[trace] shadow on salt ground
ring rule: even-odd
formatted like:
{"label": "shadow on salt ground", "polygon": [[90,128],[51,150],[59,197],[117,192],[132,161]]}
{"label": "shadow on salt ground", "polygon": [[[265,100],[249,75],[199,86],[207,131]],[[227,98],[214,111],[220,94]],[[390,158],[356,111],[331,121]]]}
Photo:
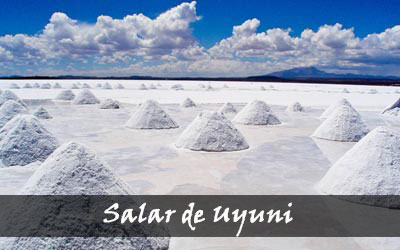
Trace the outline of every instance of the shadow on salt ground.
{"label": "shadow on salt ground", "polygon": [[[222,188],[236,194],[254,194],[265,195],[269,194],[273,195],[278,194],[315,194],[314,186],[322,177],[330,166],[329,161],[325,158],[320,150],[309,137],[295,137],[291,139],[278,140],[272,143],[264,144],[254,149],[244,156],[237,165],[237,169],[232,171],[222,179]],[[247,183],[252,185],[238,185],[238,183]]]}

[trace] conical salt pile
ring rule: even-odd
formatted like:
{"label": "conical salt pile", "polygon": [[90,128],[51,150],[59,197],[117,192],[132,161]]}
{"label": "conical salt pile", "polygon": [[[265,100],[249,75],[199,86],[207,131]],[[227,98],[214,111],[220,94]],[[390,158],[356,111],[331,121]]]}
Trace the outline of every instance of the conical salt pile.
{"label": "conical salt pile", "polygon": [[28,106],[18,97],[11,91],[9,90],[5,90],[0,96],[0,106],[4,104],[5,102],[9,100],[13,100],[17,102],[23,106],[26,107]]}
{"label": "conical salt pile", "polygon": [[97,83],[99,84],[96,84],[96,88],[102,88],[102,84],[101,83]]}
{"label": "conical salt pile", "polygon": [[385,109],[382,113],[382,114],[398,116],[400,113],[400,97],[397,101]]}
{"label": "conical salt pile", "polygon": [[124,89],[125,87],[120,83],[116,85],[115,88],[118,89]]}
{"label": "conical salt pile", "polygon": [[229,102],[228,102],[224,104],[218,111],[223,114],[225,115],[226,114],[236,114],[237,112],[237,110],[234,106],[234,105]]}
{"label": "conical salt pile", "polygon": [[23,166],[36,161],[44,161],[59,145],[57,140],[50,132],[45,129],[38,119],[31,115],[18,115],[8,122],[0,131],[0,160],[4,166],[14,166],[16,165]]}
{"label": "conical salt pile", "polygon": [[145,84],[140,84],[139,89],[140,90],[147,90],[147,88]]}
{"label": "conical salt pile", "polygon": [[[55,220],[61,216],[68,216],[68,220],[72,221],[76,218],[67,214],[71,212],[65,207],[68,207],[62,199],[54,201],[50,196],[57,195],[132,195],[133,193],[126,183],[123,182],[110,168],[107,163],[94,154],[91,150],[80,144],[74,142],[70,142],[62,145],[39,166],[20,193],[27,196],[22,204],[32,204],[29,202],[38,202],[32,195],[45,195],[49,197],[49,201],[43,209],[43,211],[46,215],[46,221],[38,222],[41,225],[47,225],[51,228],[59,228],[59,220]],[[169,245],[169,238],[123,237],[112,238],[102,237],[54,237],[50,238],[26,237],[21,237],[5,242],[2,247],[7,250],[16,249],[83,249],[88,250],[107,249],[120,250],[131,249],[164,250],[168,249]],[[28,216],[36,212],[28,209],[24,210],[20,210],[16,213],[26,213],[22,215]],[[153,230],[166,230],[161,226],[155,226]],[[92,203],[88,202],[87,209],[91,210]],[[134,231],[141,232],[143,228],[137,227]],[[42,205],[34,203],[32,207],[42,207]],[[136,201],[133,197],[131,201],[132,206]],[[14,214],[15,218],[25,217]],[[22,221],[17,219],[17,223],[25,223]],[[96,230],[103,230],[99,226]],[[55,210],[58,214],[53,214]],[[138,212],[135,208],[134,213]]]}
{"label": "conical salt pile", "polygon": [[344,98],[343,98],[332,104],[320,115],[319,119],[323,120],[330,116],[335,109],[340,106],[345,105],[352,107],[352,106],[348,100]]}
{"label": "conical salt pile", "polygon": [[206,86],[202,83],[201,83],[197,85],[201,88],[205,88]]}
{"label": "conical salt pile", "polygon": [[267,89],[263,86],[261,86],[260,89],[261,91],[265,91]]}
{"label": "conical salt pile", "polygon": [[210,85],[212,84],[208,84],[206,88],[207,91],[211,91],[215,89]]}
{"label": "conical salt pile", "polygon": [[11,89],[20,89],[20,87],[15,83],[11,83],[9,87]]}
{"label": "conical salt pile", "polygon": [[157,88],[152,82],[149,86],[149,89],[157,89]]}
{"label": "conical salt pile", "polygon": [[72,104],[96,104],[100,102],[97,98],[90,90],[86,89],[84,89],[76,96],[72,102]]}
{"label": "conical salt pile", "polygon": [[50,89],[51,87],[52,86],[48,83],[44,83],[40,85],[40,88],[43,89]]}
{"label": "conical salt pile", "polygon": [[33,88],[40,88],[40,84],[36,82],[36,83],[33,84]]}
{"label": "conical salt pile", "polygon": [[51,119],[53,118],[45,108],[41,107],[39,107],[35,113],[33,115],[38,118],[41,119]]}
{"label": "conical salt pile", "polygon": [[334,112],[325,120],[321,124],[315,131],[312,136],[316,138],[336,141],[349,142],[354,142],[358,141],[368,133],[369,131],[358,112],[351,107],[352,106],[343,105],[336,108]]}
{"label": "conical salt pile", "polygon": [[241,124],[250,125],[274,125],[281,124],[280,120],[276,117],[269,107],[264,101],[254,100],[246,105],[235,117],[233,120],[233,122]]}
{"label": "conical salt pile", "polygon": [[180,136],[175,144],[179,148],[183,148],[198,151],[210,151],[214,152],[231,151],[237,151],[249,148],[249,146],[243,136],[227,118],[222,114],[218,112],[206,111],[202,111],[184,131]]}
{"label": "conical salt pile", "polygon": [[128,121],[125,126],[129,128],[140,129],[166,129],[177,128],[179,127],[175,121],[166,113],[156,101],[152,100],[148,100],[139,106],[138,110],[134,113]]}
{"label": "conical salt pile", "polygon": [[171,89],[178,90],[184,90],[183,86],[180,84],[175,84],[171,86]]}
{"label": "conical salt pile", "polygon": [[[319,183],[318,189],[324,193],[331,195],[400,195],[400,132],[398,128],[390,127],[377,127],[362,139],[342,156],[329,170]],[[390,206],[390,204],[374,199],[371,200],[357,201],[371,205]]]}
{"label": "conical salt pile", "polygon": [[82,88],[90,89],[91,87],[89,84],[85,83],[83,83],[82,86]]}
{"label": "conical salt pile", "polygon": [[343,88],[342,93],[350,93],[347,88]]}
{"label": "conical salt pile", "polygon": [[9,121],[16,116],[20,114],[28,114],[28,110],[17,102],[13,100],[7,100],[0,108],[0,128],[1,128]]}
{"label": "conical salt pile", "polygon": [[61,83],[56,82],[53,86],[53,88],[57,89],[61,89],[63,87],[59,84]]}
{"label": "conical salt pile", "polygon": [[181,105],[183,107],[196,107],[196,105],[193,100],[189,99],[191,98],[186,98]]}
{"label": "conical salt pile", "polygon": [[289,105],[288,106],[286,110],[289,112],[304,112],[304,109],[302,105],[298,102],[295,102]]}
{"label": "conical salt pile", "polygon": [[32,85],[30,83],[26,83],[23,87],[24,88],[32,88]]}
{"label": "conical salt pile", "polygon": [[368,94],[376,94],[379,92],[375,89],[370,89],[368,92]]}
{"label": "conical salt pile", "polygon": [[76,84],[74,83],[71,85],[71,89],[79,89],[80,87]]}
{"label": "conical salt pile", "polygon": [[112,86],[107,82],[103,84],[102,88],[105,89],[112,89]]}
{"label": "conical salt pile", "polygon": [[60,100],[73,100],[75,98],[75,94],[70,90],[64,90],[62,91],[57,95],[55,99]]}
{"label": "conical salt pile", "polygon": [[120,103],[116,100],[108,99],[104,99],[106,100],[103,100],[100,104],[99,108],[102,109],[120,109],[121,107]]}

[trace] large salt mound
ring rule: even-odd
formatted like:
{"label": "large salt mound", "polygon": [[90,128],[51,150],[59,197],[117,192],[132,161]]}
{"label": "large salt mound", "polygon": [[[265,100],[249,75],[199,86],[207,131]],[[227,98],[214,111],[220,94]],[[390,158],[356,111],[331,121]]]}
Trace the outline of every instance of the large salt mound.
{"label": "large salt mound", "polygon": [[100,104],[99,108],[102,109],[120,109],[121,107],[120,103],[116,100],[108,99],[104,99],[106,100],[103,100]]}
{"label": "large salt mound", "polygon": [[57,95],[55,99],[60,100],[73,100],[75,98],[75,94],[70,90],[64,90],[62,91]]}
{"label": "large salt mound", "polygon": [[23,87],[24,88],[32,88],[32,85],[30,83],[26,83]]}
{"label": "large salt mound", "polygon": [[[24,195],[128,195],[133,194],[129,187],[122,180],[118,178],[106,163],[95,155],[94,153],[81,144],[71,142],[62,145],[42,163],[31,177],[21,192]],[[120,250],[131,249],[162,250],[168,249],[169,243],[169,238],[148,238],[142,237],[110,238],[102,237],[98,238],[92,237],[87,238],[81,237],[64,237],[52,238],[25,237],[21,238],[14,238],[4,244],[2,249],[41,249],[49,250],[60,249],[83,249],[88,250],[107,249]],[[62,201],[57,202],[49,202],[43,209],[44,213],[54,211],[64,212],[64,205]],[[52,214],[48,215],[45,222],[40,222],[51,227],[62,227],[67,225],[53,225],[60,222],[52,219]],[[26,203],[30,201],[35,202],[35,199],[29,199],[33,196],[27,196]],[[34,207],[40,206],[40,204],[35,204]],[[88,209],[90,209],[91,204],[88,204]],[[140,231],[141,227],[135,230]],[[68,218],[72,220],[75,218]]]}
{"label": "large salt mound", "polygon": [[16,165],[23,166],[36,161],[42,161],[46,159],[59,145],[57,140],[50,132],[45,129],[38,119],[31,115],[18,115],[8,122],[0,131],[0,158],[3,165],[10,166],[14,166]]}
{"label": "large salt mound", "polygon": [[28,110],[24,107],[18,103],[13,100],[7,100],[0,108],[0,128],[1,128],[9,121],[16,116],[20,114],[28,114]]}
{"label": "large salt mound", "polygon": [[112,86],[107,82],[103,84],[102,88],[105,89],[112,89]]}
{"label": "large salt mound", "polygon": [[40,88],[43,89],[50,89],[51,87],[52,86],[48,83],[44,83],[40,85]]}
{"label": "large salt mound", "polygon": [[51,119],[53,118],[45,108],[41,107],[39,107],[35,113],[33,115],[40,119]]}
{"label": "large salt mound", "polygon": [[181,105],[183,107],[196,107],[196,105],[193,100],[189,99],[191,98],[186,98]]}
{"label": "large salt mound", "polygon": [[382,113],[383,114],[393,115],[397,115],[399,113],[400,105],[400,97],[397,101],[385,109]]}
{"label": "large salt mound", "polygon": [[304,109],[302,105],[298,102],[295,102],[291,104],[287,106],[287,107],[286,111],[291,112],[304,112]]}
{"label": "large salt mound", "polygon": [[83,90],[79,93],[78,94],[72,102],[74,104],[96,104],[100,102],[96,97],[90,90],[86,89],[84,90]]}
{"label": "large salt mound", "polygon": [[320,115],[319,119],[325,119],[331,115],[334,110],[338,107],[343,105],[352,106],[348,101],[347,99],[343,98],[332,104]]}
{"label": "large salt mound", "polygon": [[246,105],[235,117],[233,120],[233,122],[241,124],[250,125],[274,125],[281,124],[280,120],[274,115],[270,108],[264,101],[254,100]]}
{"label": "large salt mound", "polygon": [[[317,187],[321,192],[331,195],[400,195],[400,132],[398,128],[390,127],[377,127],[362,139],[342,156],[329,170],[319,183]],[[366,204],[384,206],[397,205],[395,204],[388,204],[387,201],[382,201],[373,199],[371,200],[358,201]],[[397,206],[399,206],[398,199]]]}
{"label": "large salt mound", "polygon": [[141,104],[138,109],[131,117],[127,122],[125,126],[129,128],[140,129],[164,129],[177,128],[179,127],[175,121],[166,113],[156,101],[152,100],[148,100]]}
{"label": "large salt mound", "polygon": [[228,102],[224,104],[218,111],[223,114],[235,114],[237,113],[237,109],[234,106],[234,105],[229,102]]}
{"label": "large salt mound", "polygon": [[23,106],[26,107],[28,106],[11,91],[9,90],[5,90],[0,96],[0,106],[4,104],[5,102],[9,100],[13,100],[17,102]]}
{"label": "large salt mound", "polygon": [[316,138],[336,141],[349,142],[354,142],[358,141],[368,133],[369,131],[367,127],[356,110],[350,106],[344,105],[336,108],[332,114],[325,120],[321,124],[315,131],[312,136]]}
{"label": "large salt mound", "polygon": [[243,136],[227,118],[222,113],[207,111],[202,111],[184,131],[180,136],[175,144],[179,148],[183,148],[198,151],[211,151],[215,152],[244,150],[250,147]]}

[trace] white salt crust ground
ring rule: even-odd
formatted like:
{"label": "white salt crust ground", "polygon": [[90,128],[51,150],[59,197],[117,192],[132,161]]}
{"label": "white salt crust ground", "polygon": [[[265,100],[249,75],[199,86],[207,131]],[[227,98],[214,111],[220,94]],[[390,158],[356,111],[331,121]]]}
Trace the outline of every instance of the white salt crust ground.
{"label": "white salt crust ground", "polygon": [[[75,142],[71,142],[62,145],[45,161],[39,166],[23,188],[20,194],[29,195],[124,195],[133,194],[129,187],[115,175],[105,162],[84,146]],[[169,242],[169,238],[59,238],[14,238],[5,242],[1,245],[1,249],[72,249],[114,249],[118,250],[131,249],[138,249],[159,250],[168,249]],[[62,210],[63,203],[50,203],[45,206],[53,206],[53,211]],[[46,224],[50,225],[57,222],[46,220]],[[43,211],[46,211],[48,208],[44,206]],[[64,225],[56,225],[68,227],[68,224]]]}
{"label": "white salt crust ground", "polygon": [[348,142],[357,142],[369,132],[369,130],[362,119],[359,113],[351,106],[346,105],[342,105],[335,108],[331,114],[321,124],[315,131],[312,136],[316,138],[335,141]]}
{"label": "white salt crust ground", "polygon": [[[320,124],[318,117],[327,106],[341,98],[346,97],[359,112],[370,129],[383,125],[400,126],[400,118],[379,115],[383,109],[399,98],[396,87],[373,87],[378,90],[378,94],[366,94],[370,86],[342,85],[327,85],[284,83],[273,83],[275,90],[259,91],[261,85],[268,87],[269,83],[212,82],[215,91],[207,91],[198,86],[208,82],[190,81],[179,82],[184,86],[185,91],[176,91],[169,88],[177,81],[141,81],[81,80],[94,87],[99,83],[108,82],[113,85],[121,82],[125,86],[124,90],[114,90],[92,89],[93,93],[102,100],[109,98],[120,101],[124,106],[123,110],[100,110],[97,105],[71,105],[67,102],[50,102],[61,90],[19,89],[13,91],[27,102],[33,111],[41,104],[53,115],[53,120],[40,120],[62,143],[76,140],[86,145],[104,159],[109,164],[111,169],[138,194],[294,194],[319,194],[313,187],[320,181],[331,165],[347,151],[354,143],[347,143],[324,140],[315,140],[309,137]],[[236,126],[245,137],[251,148],[247,150],[227,153],[197,152],[177,149],[172,145],[183,131],[202,110],[217,110],[228,100],[240,111],[245,104],[255,99],[259,99],[268,103],[283,123],[278,126]],[[313,250],[338,250],[349,249],[377,250],[398,249],[400,238],[171,238],[170,249],[195,249],[199,250],[220,249],[226,250],[259,249],[293,250],[294,245],[296,249]],[[169,130],[136,130],[123,128],[126,122],[137,108],[137,103],[141,103],[147,99],[154,99],[159,101],[164,109],[179,123],[180,128]],[[31,167],[12,167],[0,169],[0,194],[17,194],[35,169]],[[309,109],[305,112],[294,115],[285,111],[286,106],[296,100]],[[190,109],[183,109],[178,105],[189,96],[196,101],[197,107]],[[153,83],[159,88],[156,90],[138,91],[138,86],[143,82],[147,85]],[[58,80],[64,88],[69,88],[71,84],[78,80]],[[0,89],[6,89],[10,81],[0,81]],[[346,87],[351,93],[340,93]],[[228,84],[230,89],[223,88],[223,84]],[[55,83],[51,79],[43,82]],[[21,87],[22,81],[16,81]],[[33,85],[36,81],[28,81]]]}
{"label": "white salt crust ground", "polygon": [[168,129],[175,128],[179,127],[177,123],[168,115],[156,101],[152,100],[146,100],[139,108],[131,117],[127,122],[125,126],[128,128],[141,129]]}
{"label": "white salt crust ground", "polygon": [[179,148],[183,148],[198,151],[210,151],[212,152],[237,151],[246,149],[250,147],[243,136],[227,118],[221,113],[209,111],[202,111],[182,133],[175,144]]}
{"label": "white salt crust ground", "polygon": [[270,107],[264,102],[259,100],[254,100],[246,105],[235,117],[232,121],[235,123],[247,125],[277,125],[282,123],[280,121],[272,111]]}
{"label": "white salt crust ground", "polygon": [[[317,186],[323,193],[337,195],[400,195],[400,132],[399,128],[389,127],[377,127],[355,145],[340,158],[329,170]],[[390,206],[390,201],[383,204],[373,199],[372,201],[363,201],[363,203],[386,206]]]}

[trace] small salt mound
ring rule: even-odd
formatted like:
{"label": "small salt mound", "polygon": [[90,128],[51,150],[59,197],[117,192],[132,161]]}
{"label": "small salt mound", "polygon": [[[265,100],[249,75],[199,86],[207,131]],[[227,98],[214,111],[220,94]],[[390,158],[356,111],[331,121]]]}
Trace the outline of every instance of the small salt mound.
{"label": "small salt mound", "polygon": [[102,88],[105,89],[112,89],[112,86],[107,82],[103,84]]}
{"label": "small salt mound", "polygon": [[96,88],[102,88],[102,84],[101,83],[97,83],[99,84],[96,84]]}
{"label": "small salt mound", "polygon": [[[362,139],[342,156],[329,170],[319,183],[317,187],[321,192],[331,195],[400,195],[400,187],[399,183],[400,177],[400,132],[398,128],[390,127],[377,127]],[[390,204],[377,204],[378,200],[364,200],[359,202],[373,205],[386,206]]]}
{"label": "small salt mound", "polygon": [[336,108],[334,112],[325,120],[322,123],[315,131],[312,136],[316,138],[330,140],[335,141],[350,142],[354,142],[358,141],[368,133],[369,131],[358,112],[351,107],[346,105],[341,106]]}
{"label": "small salt mound", "polygon": [[33,88],[40,88],[40,84],[36,82],[36,83],[33,84]]}
{"label": "small salt mound", "polygon": [[32,85],[30,83],[26,83],[23,87],[24,88],[32,88]]}
{"label": "small salt mound", "polygon": [[386,108],[385,109],[382,113],[382,114],[397,115],[398,111],[400,108],[400,97],[398,100],[391,105]]}
{"label": "small salt mound", "polygon": [[91,87],[89,84],[85,83],[83,83],[82,86],[82,88],[90,89]]}
{"label": "small salt mound", "polygon": [[120,83],[116,85],[115,88],[118,89],[124,89],[125,87]]}
{"label": "small salt mound", "polygon": [[342,93],[350,93],[345,87],[342,91]]}
{"label": "small salt mound", "polygon": [[71,89],[79,89],[80,87],[76,84],[74,83],[71,85]]}
{"label": "small salt mound", "polygon": [[368,94],[376,94],[379,92],[375,89],[370,89],[368,92]]}
{"label": "small salt mound", "polygon": [[5,90],[0,96],[0,106],[4,104],[5,102],[9,100],[13,100],[17,102],[23,106],[26,107],[28,106],[11,91],[9,90]]}
{"label": "small salt mound", "polygon": [[289,112],[304,112],[304,109],[302,105],[298,102],[295,102],[293,103],[289,105],[288,105],[286,110]]}
{"label": "small salt mound", "polygon": [[184,90],[183,86],[180,84],[175,84],[171,86],[171,89],[178,90]]}
{"label": "small salt mound", "polygon": [[36,161],[44,161],[59,145],[57,140],[50,132],[45,129],[38,119],[31,115],[18,115],[8,122],[0,131],[0,158],[4,166],[14,166],[16,165],[23,166]]}
{"label": "small salt mound", "polygon": [[73,100],[75,98],[75,94],[70,90],[64,90],[62,91],[57,95],[55,99],[60,100]]}
{"label": "small salt mound", "polygon": [[39,107],[35,113],[33,115],[40,119],[51,119],[53,118],[45,108],[41,107]]}
{"label": "small salt mound", "polygon": [[261,91],[265,91],[267,89],[263,86],[261,86],[260,89]]}
{"label": "small salt mound", "polygon": [[16,116],[20,114],[28,114],[28,110],[17,102],[13,100],[7,100],[0,108],[0,128],[1,128],[9,121]]}
{"label": "small salt mound", "polygon": [[207,91],[211,91],[215,89],[210,85],[212,84],[208,84],[206,88]]}
{"label": "small salt mound", "polygon": [[323,112],[319,118],[320,120],[325,119],[331,115],[334,110],[338,107],[343,106],[341,105],[346,105],[352,107],[352,106],[348,101],[347,99],[343,98],[332,104]]}
{"label": "small salt mound", "polygon": [[11,83],[9,87],[11,89],[20,89],[20,87],[15,83]]}
{"label": "small salt mound", "polygon": [[225,85],[224,83],[223,88],[229,88],[229,87],[226,83]]}
{"label": "small salt mound", "polygon": [[183,107],[196,107],[196,105],[193,100],[189,99],[191,98],[186,98],[181,105]]}
{"label": "small salt mound", "polygon": [[103,100],[100,104],[99,108],[102,109],[120,109],[121,107],[120,103],[116,100],[108,99],[104,99],[106,100]]}
{"label": "small salt mound", "polygon": [[[106,162],[101,159],[85,146],[74,142],[70,142],[62,145],[41,164],[30,178],[20,194],[24,195],[28,195],[24,202],[28,204],[37,201],[31,195],[134,195],[131,190],[111,169]],[[169,245],[169,238],[166,237],[162,238],[128,237],[122,238],[90,237],[86,238],[82,237],[55,237],[51,238],[25,237],[20,238],[14,238],[6,242],[5,249],[83,249],[87,250],[104,249],[122,250],[127,249],[166,250]],[[48,214],[45,222],[39,222],[53,227],[60,226],[57,220],[53,220],[54,216],[50,212],[58,211],[56,212],[63,214],[65,210],[63,202],[50,202],[51,198],[49,198],[49,202],[42,212]],[[140,226],[134,229],[139,233],[143,230]],[[157,226],[152,230],[164,230]],[[88,209],[90,210],[92,204],[88,203]],[[27,209],[27,214],[34,212]],[[19,218],[24,216],[14,216]],[[36,204],[32,207],[37,207]],[[72,220],[75,218],[68,218]]]}
{"label": "small salt mound", "polygon": [[246,105],[235,117],[233,120],[233,122],[241,124],[250,125],[274,125],[281,124],[280,120],[274,115],[270,108],[264,101],[254,100]]}
{"label": "small salt mound", "polygon": [[243,136],[227,118],[222,114],[218,112],[202,111],[184,131],[179,137],[176,143],[175,142],[176,147],[188,149],[196,151],[209,151],[213,152],[232,151],[237,151],[249,148],[249,146]]}
{"label": "small salt mound", "polygon": [[63,87],[59,84],[61,83],[59,83],[58,82],[54,84],[53,87],[53,88],[57,89],[61,89]]}
{"label": "small salt mound", "polygon": [[236,114],[237,112],[237,110],[234,106],[234,105],[229,102],[226,103],[217,111],[223,114]]}
{"label": "small salt mound", "polygon": [[157,89],[157,88],[152,82],[149,86],[149,89]]}
{"label": "small salt mound", "polygon": [[197,85],[201,88],[205,88],[206,86],[203,84],[201,83]]}
{"label": "small salt mound", "polygon": [[50,89],[51,87],[52,86],[48,83],[44,83],[40,85],[40,88],[43,89]]}
{"label": "small salt mound", "polygon": [[139,87],[139,90],[147,90],[147,88],[145,84],[141,84]]}
{"label": "small salt mound", "polygon": [[175,121],[166,113],[156,101],[152,100],[148,100],[140,105],[138,109],[131,117],[127,122],[125,126],[129,128],[140,129],[164,129],[177,128],[179,127]]}
{"label": "small salt mound", "polygon": [[76,96],[72,102],[72,104],[96,104],[100,102],[97,98],[90,90],[86,89],[84,89]]}

